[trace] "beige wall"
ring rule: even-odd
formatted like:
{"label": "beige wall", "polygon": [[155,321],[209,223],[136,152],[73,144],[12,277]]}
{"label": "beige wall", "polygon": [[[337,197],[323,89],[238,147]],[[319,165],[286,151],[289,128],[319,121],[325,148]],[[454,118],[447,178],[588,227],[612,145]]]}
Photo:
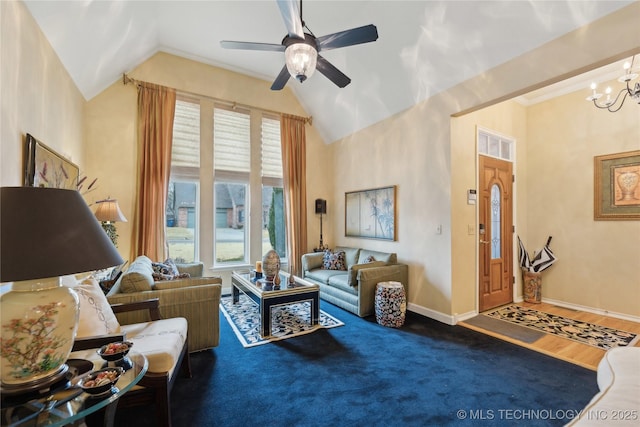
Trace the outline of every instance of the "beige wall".
{"label": "beige wall", "polygon": [[[575,116],[566,118],[546,135],[534,135],[530,129],[547,127],[547,108],[556,108],[561,115],[563,107],[550,106],[533,109],[524,118],[521,108],[511,103],[451,121],[451,115],[472,111],[549,83],[640,51],[640,34],[635,17],[640,13],[640,3],[635,3],[616,13],[435,96],[406,111],[325,147],[313,127],[308,127],[308,172],[309,250],[318,243],[319,222],[313,214],[313,200],[324,197],[329,203],[324,230],[325,240],[331,245],[350,245],[397,252],[400,260],[410,265],[409,309],[451,323],[475,308],[475,237],[468,235],[468,224],[475,223],[475,214],[466,203],[466,190],[475,186],[475,154],[468,148],[477,124],[514,136],[529,148],[518,151],[517,175],[526,179],[518,182],[517,226],[532,247],[549,234],[554,235],[553,248],[562,257],[545,278],[545,294],[553,299],[637,316],[638,290],[628,283],[638,276],[632,265],[617,262],[627,254],[611,252],[620,246],[634,249],[632,238],[638,231],[637,222],[589,222],[593,203],[587,186],[574,191],[570,183],[591,182],[592,156],[632,149],[639,139],[623,139],[606,131],[589,140],[582,136],[585,128],[610,129],[611,124],[596,126],[595,109],[588,109],[579,126]],[[136,155],[135,140],[136,88],[117,82],[86,104],[21,2],[0,2],[2,17],[2,127],[1,131],[2,169],[0,176],[2,185],[20,185],[22,173],[22,141],[26,132],[33,133],[53,148],[71,157],[90,176],[99,178],[99,189],[88,196],[89,202],[109,195],[118,199],[126,216],[133,218]],[[132,77],[188,91],[273,110],[306,115],[289,90],[273,95],[267,82],[160,53],[130,72]],[[344,238],[344,192],[349,191],[397,184],[397,242]],[[566,169],[566,164],[579,165],[581,170],[567,178],[562,191],[552,196],[534,191],[537,183],[534,179],[539,169]],[[118,224],[121,254],[127,259],[130,246],[130,224]],[[553,216],[542,210],[547,197],[554,197],[557,207]],[[592,148],[572,151],[566,142],[574,132],[578,143]],[[583,225],[561,230],[568,220]],[[575,202],[576,210],[569,211],[564,200]],[[535,150],[535,144],[549,144],[545,150]],[[522,135],[522,121],[527,123],[527,135]],[[550,137],[559,139],[562,143],[550,144]],[[576,248],[575,239],[580,239],[580,252]],[[553,222],[559,214],[563,222]]]}
{"label": "beige wall", "polygon": [[[137,127],[137,91],[134,85],[123,85],[122,81],[118,81],[86,104],[85,141],[89,153],[87,162],[90,169],[100,179],[100,191],[93,192],[93,198],[98,199],[110,196],[117,199],[124,214],[129,219],[133,219],[136,184],[135,180],[137,160],[136,137]],[[269,110],[303,116],[307,115],[289,89],[278,92],[270,91],[270,82],[253,78],[165,53],[158,53],[127,74],[132,78],[175,88],[181,91],[229,101]],[[325,198],[330,192],[332,171],[326,148],[312,126],[307,126],[308,181],[314,184],[308,186],[307,210],[312,213],[315,198]],[[126,259],[130,258],[132,222],[116,224],[119,236],[119,252]],[[314,236],[319,236],[319,223],[310,214],[308,231],[310,249],[317,243]],[[200,259],[209,266],[213,265],[212,253],[201,249]],[[202,232],[211,236],[213,230],[202,227]],[[214,225],[212,220],[201,223]]]}
{"label": "beige wall", "polygon": [[[543,273],[543,297],[610,312],[640,316],[640,221],[594,221],[594,156],[640,150],[640,106],[628,99],[617,114],[597,109],[585,99],[586,89],[529,108],[527,112],[528,128],[528,142],[526,156],[530,173],[526,177],[526,193],[528,198],[526,243],[530,250],[541,248],[548,234],[553,236],[552,248],[559,258],[552,268]],[[622,87],[620,83],[614,81],[609,84],[614,88]]]}
{"label": "beige wall", "polygon": [[[468,233],[468,224],[475,224],[475,211],[466,205],[466,190],[475,187],[476,156],[468,150],[474,124],[465,122],[472,118],[462,118],[460,124],[451,122],[451,116],[471,112],[627,56],[640,50],[640,33],[636,18],[640,12],[640,3],[636,3],[441,93],[408,110],[337,142],[334,157],[336,172],[334,196],[339,208],[331,218],[336,227],[335,243],[396,251],[401,262],[409,263],[409,309],[453,324],[460,318],[476,311],[475,245]],[[392,242],[344,238],[342,199],[345,191],[394,184],[398,186],[397,214],[398,242]],[[525,118],[521,109],[511,106],[495,110],[506,117],[495,117],[482,113],[474,119],[486,126],[518,138],[521,143],[530,137],[524,133]],[[515,190],[519,190],[517,210],[527,211],[531,204],[522,190],[523,183],[519,182]],[[537,171],[524,160],[518,164],[517,174],[533,176]],[[518,218],[518,225],[525,233],[538,225]],[[639,310],[625,308],[626,314],[637,315]],[[442,224],[442,234],[436,234],[435,227]],[[563,251],[561,247],[554,241],[554,250]],[[621,39],[616,35],[622,33],[629,35]],[[595,299],[592,306],[600,306]]]}
{"label": "beige wall", "polygon": [[0,62],[2,69],[0,76],[1,119],[0,128],[0,186],[19,186],[23,184],[23,153],[25,136],[28,132],[48,146],[78,165],[83,173],[85,168],[84,155],[85,150],[82,144],[83,108],[84,100],[55,53],[22,2],[12,1],[1,1],[0,6],[1,25],[0,30]]}
{"label": "beige wall", "polygon": [[[518,233],[526,229],[526,202],[528,198],[525,185],[526,181],[527,122],[526,109],[513,101],[508,101],[456,118],[452,119],[452,169],[458,171],[452,175],[452,186],[460,189],[477,189],[478,178],[476,136],[479,127],[515,140],[515,156],[514,173],[516,177],[514,188],[514,223]],[[452,257],[469,261],[458,263],[458,268],[454,269],[452,279],[454,285],[453,311],[454,315],[472,312],[477,309],[478,285],[478,262],[477,205],[467,205],[466,190],[452,198],[452,223],[457,231],[452,237]],[[519,271],[514,270],[517,280],[515,288],[518,297],[522,295]],[[518,245],[514,240],[514,249]]]}

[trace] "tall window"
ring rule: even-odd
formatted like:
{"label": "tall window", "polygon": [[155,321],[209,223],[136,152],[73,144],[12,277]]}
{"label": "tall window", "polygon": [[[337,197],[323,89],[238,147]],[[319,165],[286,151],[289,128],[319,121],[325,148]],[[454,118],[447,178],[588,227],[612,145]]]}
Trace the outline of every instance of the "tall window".
{"label": "tall window", "polygon": [[[176,105],[172,159],[172,169],[167,210],[167,228],[170,256],[185,261],[199,260],[208,261],[218,267],[245,265],[260,258],[270,249],[276,249],[281,258],[286,258],[286,243],[282,165],[279,118],[265,113],[237,108],[230,109],[205,98],[197,100],[181,98]],[[202,189],[207,189],[205,194],[201,194]]]}
{"label": "tall window", "polygon": [[262,122],[261,168],[262,174],[263,243],[263,254],[271,249],[275,249],[281,258],[286,258],[286,239],[284,203],[283,180],[282,157],[279,120],[263,117]]}
{"label": "tall window", "polygon": [[169,251],[169,256],[180,262],[192,262],[198,258],[199,175],[200,161],[200,107],[196,100],[176,100],[176,110],[174,119],[171,174],[167,200],[166,216],[167,220],[166,228]]}
{"label": "tall window", "polygon": [[248,217],[249,205],[247,197],[250,180],[251,160],[250,116],[248,112],[237,111],[215,108],[213,120],[214,128],[214,177],[215,189],[214,200],[215,222],[215,264],[248,263],[248,233],[249,225],[246,220]]}

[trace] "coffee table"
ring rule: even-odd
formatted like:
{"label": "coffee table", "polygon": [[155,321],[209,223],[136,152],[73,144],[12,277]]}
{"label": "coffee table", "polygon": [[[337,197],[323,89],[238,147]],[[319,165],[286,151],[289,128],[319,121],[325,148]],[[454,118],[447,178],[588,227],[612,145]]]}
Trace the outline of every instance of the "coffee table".
{"label": "coffee table", "polygon": [[319,318],[319,286],[293,275],[294,282],[289,283],[289,273],[280,272],[281,283],[279,289],[275,289],[262,279],[253,282],[248,271],[233,271],[232,276],[232,296],[234,304],[238,302],[241,291],[258,304],[260,312],[260,333],[263,338],[271,335],[272,307],[310,301],[310,319],[311,325],[317,325]]}

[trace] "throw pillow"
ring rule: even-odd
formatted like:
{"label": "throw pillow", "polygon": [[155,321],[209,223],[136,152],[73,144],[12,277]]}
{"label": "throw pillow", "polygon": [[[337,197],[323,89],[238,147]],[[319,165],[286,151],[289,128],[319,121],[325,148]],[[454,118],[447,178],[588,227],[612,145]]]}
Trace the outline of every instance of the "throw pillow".
{"label": "throw pillow", "polygon": [[120,333],[120,325],[107,299],[97,281],[94,277],[90,276],[78,282],[77,280],[75,285],[70,287],[75,290],[79,298],[80,312],[76,337],[81,338],[99,336]]}
{"label": "throw pillow", "polygon": [[174,260],[170,258],[166,259],[168,260],[165,260],[164,264],[168,266],[171,272],[171,273],[168,274],[171,274],[175,276],[179,276],[181,274],[180,273]]}
{"label": "throw pillow", "polygon": [[169,258],[164,263],[152,262],[152,267],[153,271],[152,276],[155,281],[162,281],[171,280],[190,277],[190,273],[180,273],[174,261]]}
{"label": "throw pillow", "polygon": [[343,251],[333,252],[329,250],[324,252],[323,263],[323,269],[332,270],[346,270],[345,252]]}
{"label": "throw pillow", "polygon": [[363,263],[370,263],[376,261],[376,259],[372,256],[374,255],[370,255],[366,257],[363,261]]}

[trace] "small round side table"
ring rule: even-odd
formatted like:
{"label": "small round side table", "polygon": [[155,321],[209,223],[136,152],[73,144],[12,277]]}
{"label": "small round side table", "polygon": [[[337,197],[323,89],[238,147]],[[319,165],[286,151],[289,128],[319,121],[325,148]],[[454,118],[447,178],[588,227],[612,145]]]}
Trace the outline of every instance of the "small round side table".
{"label": "small round side table", "polygon": [[406,314],[406,294],[401,282],[379,282],[376,287],[375,302],[375,308],[376,320],[380,325],[397,328],[403,326]]}

